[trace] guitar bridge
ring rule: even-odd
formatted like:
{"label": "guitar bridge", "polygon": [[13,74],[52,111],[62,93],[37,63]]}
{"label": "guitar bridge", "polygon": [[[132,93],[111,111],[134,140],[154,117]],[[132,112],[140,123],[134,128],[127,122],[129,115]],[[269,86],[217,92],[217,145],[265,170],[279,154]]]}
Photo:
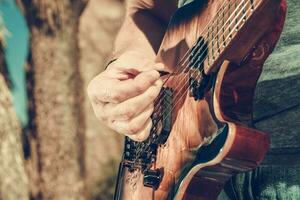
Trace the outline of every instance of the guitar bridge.
{"label": "guitar bridge", "polygon": [[153,113],[152,117],[153,126],[152,126],[149,138],[143,142],[138,142],[134,141],[127,137],[125,139],[123,158],[121,165],[128,168],[129,172],[132,172],[136,170],[140,170],[144,175],[144,186],[152,188],[157,189],[162,179],[162,174],[160,169],[153,169],[151,168],[156,159],[157,148],[161,145],[165,144],[168,138],[172,128],[172,100],[173,92],[171,88],[163,88],[160,94],[160,97],[156,105],[158,109]]}

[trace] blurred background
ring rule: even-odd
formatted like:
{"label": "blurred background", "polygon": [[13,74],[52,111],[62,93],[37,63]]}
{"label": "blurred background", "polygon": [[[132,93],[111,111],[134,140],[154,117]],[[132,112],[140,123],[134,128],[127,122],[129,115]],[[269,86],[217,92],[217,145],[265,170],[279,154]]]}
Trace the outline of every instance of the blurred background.
{"label": "blurred background", "polygon": [[[39,200],[43,199],[72,200],[112,200],[113,196],[116,176],[123,146],[122,137],[101,126],[95,117],[86,94],[87,85],[91,79],[102,71],[108,62],[115,37],[122,22],[124,14],[125,0],[0,0],[0,200]],[[299,118],[299,60],[299,44],[300,16],[298,11],[300,7],[300,0],[288,0],[288,13],[285,29],[276,50],[267,62],[257,88],[257,98],[254,102],[256,119],[255,126],[262,130],[272,131],[272,150],[299,148],[299,120],[290,120]],[[262,185],[263,190],[262,194],[275,194],[281,188],[285,188],[293,194],[299,194],[299,180],[298,165],[282,170],[280,164],[277,172],[275,167],[266,165],[260,173],[274,185]],[[287,184],[280,181],[285,176]]]}
{"label": "blurred background", "polygon": [[0,73],[0,200],[51,199],[79,199],[110,200],[113,196],[115,180],[122,149],[122,138],[99,124],[94,115],[85,92],[88,83],[94,76],[102,71],[108,61],[113,46],[113,42],[123,18],[124,12],[124,2],[119,0],[0,0]]}

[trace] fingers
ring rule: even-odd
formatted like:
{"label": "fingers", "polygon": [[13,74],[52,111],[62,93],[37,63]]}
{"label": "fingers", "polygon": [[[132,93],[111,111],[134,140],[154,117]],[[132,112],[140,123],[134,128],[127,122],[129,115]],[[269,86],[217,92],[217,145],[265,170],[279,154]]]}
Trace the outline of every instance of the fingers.
{"label": "fingers", "polygon": [[88,90],[88,94],[93,103],[102,102],[119,103],[136,96],[143,93],[151,86],[160,78],[160,74],[155,70],[150,70],[152,71],[143,72],[137,75],[134,79],[130,79],[121,81],[117,79],[114,79],[102,77],[96,77],[89,85]]}
{"label": "fingers", "polygon": [[112,103],[104,103],[100,101],[91,105],[93,105],[93,109],[97,118],[111,128],[116,131],[123,134],[130,135],[131,138],[137,141],[142,141],[146,139],[149,135],[152,124],[152,122],[150,118],[153,112],[154,106],[153,102],[158,95],[160,91],[163,84],[161,80],[157,80],[154,85],[150,87],[142,94],[118,104]]}
{"label": "fingers", "polygon": [[158,80],[154,85],[150,87],[142,94],[133,98],[127,100],[121,103],[117,104],[107,104],[102,107],[101,115],[104,117],[110,118],[116,120],[129,120],[136,116],[145,110],[149,105],[153,103],[157,96],[158,96],[162,86],[162,81]]}
{"label": "fingers", "polygon": [[150,119],[149,118],[145,125],[143,129],[140,130],[140,131],[133,135],[126,135],[133,140],[140,142],[144,141],[145,140],[149,137],[152,126],[152,120]]}
{"label": "fingers", "polygon": [[94,78],[90,83],[87,90],[89,98],[92,104],[93,109],[97,118],[107,126],[120,133],[125,134],[134,140],[139,141],[145,140],[149,135],[152,125],[151,114],[153,113],[154,101],[159,94],[163,83],[160,77],[161,76],[159,72],[164,70],[164,65],[159,63],[155,64],[152,60],[137,56],[133,53],[128,52],[126,55],[121,56],[118,60],[114,62],[103,72]]}
{"label": "fingers", "polygon": [[131,98],[132,98],[143,93],[150,87],[155,84],[159,80],[160,76],[159,72],[155,70],[151,70],[151,71],[141,73],[134,78],[126,81],[121,81],[118,86],[119,99],[114,103],[119,103]]}
{"label": "fingers", "polygon": [[149,105],[146,110],[139,115],[132,119],[131,120],[113,121],[108,122],[108,126],[112,128],[118,132],[123,134],[130,135],[138,135],[142,134],[144,138],[146,135],[148,134],[142,131],[147,128],[149,125],[149,120],[151,123],[151,115],[153,112],[154,107],[153,105]]}

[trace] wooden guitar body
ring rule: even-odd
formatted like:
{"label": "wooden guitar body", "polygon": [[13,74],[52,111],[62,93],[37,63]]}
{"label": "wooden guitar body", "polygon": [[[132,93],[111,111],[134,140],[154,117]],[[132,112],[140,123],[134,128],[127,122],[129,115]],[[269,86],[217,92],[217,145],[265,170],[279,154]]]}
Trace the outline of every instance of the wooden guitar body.
{"label": "wooden guitar body", "polygon": [[[171,88],[172,94],[172,101],[171,118],[172,126],[166,141],[161,144],[157,145],[156,155],[149,168],[161,172],[157,176],[151,173],[147,175],[149,184],[145,184],[145,172],[143,168],[128,167],[129,163],[124,156],[119,173],[115,196],[115,200],[165,200],[170,199],[183,200],[216,200],[224,185],[233,175],[253,169],[259,165],[267,151],[270,143],[268,135],[251,127],[252,115],[252,102],[257,81],[261,73],[263,64],[273,49],[280,34],[284,21],[285,1],[279,0],[259,0],[247,1],[249,5],[243,3],[245,9],[251,9],[252,4],[255,9],[249,13],[242,11],[241,20],[246,14],[247,18],[241,24],[236,22],[237,29],[233,24],[230,28],[234,33],[222,28],[226,24],[230,27],[230,16],[224,9],[231,9],[226,2],[242,4],[243,0],[230,1],[212,0],[205,1],[197,0],[178,9],[171,21],[157,57],[157,62],[161,62],[166,66],[166,70],[172,74],[165,83],[164,88]],[[201,69],[191,67],[192,57],[188,57],[186,64],[182,64],[182,60],[188,51],[194,48],[195,41],[199,41],[199,38],[204,38],[202,42],[208,50],[204,50],[206,56]],[[211,85],[204,88],[205,90],[201,98],[195,98],[195,91],[191,92],[190,84],[194,79],[199,80],[198,75],[204,72],[210,79]],[[218,22],[222,25],[216,25],[211,32],[211,36],[203,35],[206,31],[205,27],[216,19],[216,15],[229,15]],[[223,41],[210,44],[209,37],[221,39]],[[124,155],[130,147],[125,145]],[[151,187],[144,186],[158,182]],[[222,29],[223,35],[217,36]],[[230,37],[230,41],[225,39]]]}

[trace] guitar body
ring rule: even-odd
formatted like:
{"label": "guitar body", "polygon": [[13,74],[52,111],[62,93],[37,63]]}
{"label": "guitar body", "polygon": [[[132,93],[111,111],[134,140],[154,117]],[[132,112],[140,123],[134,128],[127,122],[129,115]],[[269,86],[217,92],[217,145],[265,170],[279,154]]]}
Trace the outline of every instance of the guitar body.
{"label": "guitar body", "polygon": [[[159,184],[155,187],[145,187],[145,173],[139,169],[129,169],[121,162],[115,196],[115,200],[165,200],[170,199],[183,200],[216,200],[226,182],[235,174],[253,169],[258,166],[263,159],[268,149],[270,141],[268,135],[251,127],[252,117],[252,103],[257,81],[261,73],[263,64],[273,49],[279,37],[284,21],[284,1],[278,0],[254,0],[253,4],[257,7],[255,11],[232,37],[230,42],[223,40],[223,50],[215,53],[219,54],[210,62],[206,60],[203,65],[203,72],[208,75],[213,75],[211,79],[212,85],[205,92],[202,98],[196,98],[189,89],[190,73],[177,73],[169,78],[164,87],[172,89],[173,103],[171,119],[172,127],[166,141],[157,147],[156,156],[150,167],[152,170],[159,169],[161,173]],[[202,37],[206,27],[224,5],[224,1],[218,0],[211,0],[205,1],[197,0],[178,9],[171,20],[157,57],[157,62],[163,63],[169,73],[175,72],[186,52],[192,48],[196,40]],[[214,57],[213,51],[210,57]]]}

